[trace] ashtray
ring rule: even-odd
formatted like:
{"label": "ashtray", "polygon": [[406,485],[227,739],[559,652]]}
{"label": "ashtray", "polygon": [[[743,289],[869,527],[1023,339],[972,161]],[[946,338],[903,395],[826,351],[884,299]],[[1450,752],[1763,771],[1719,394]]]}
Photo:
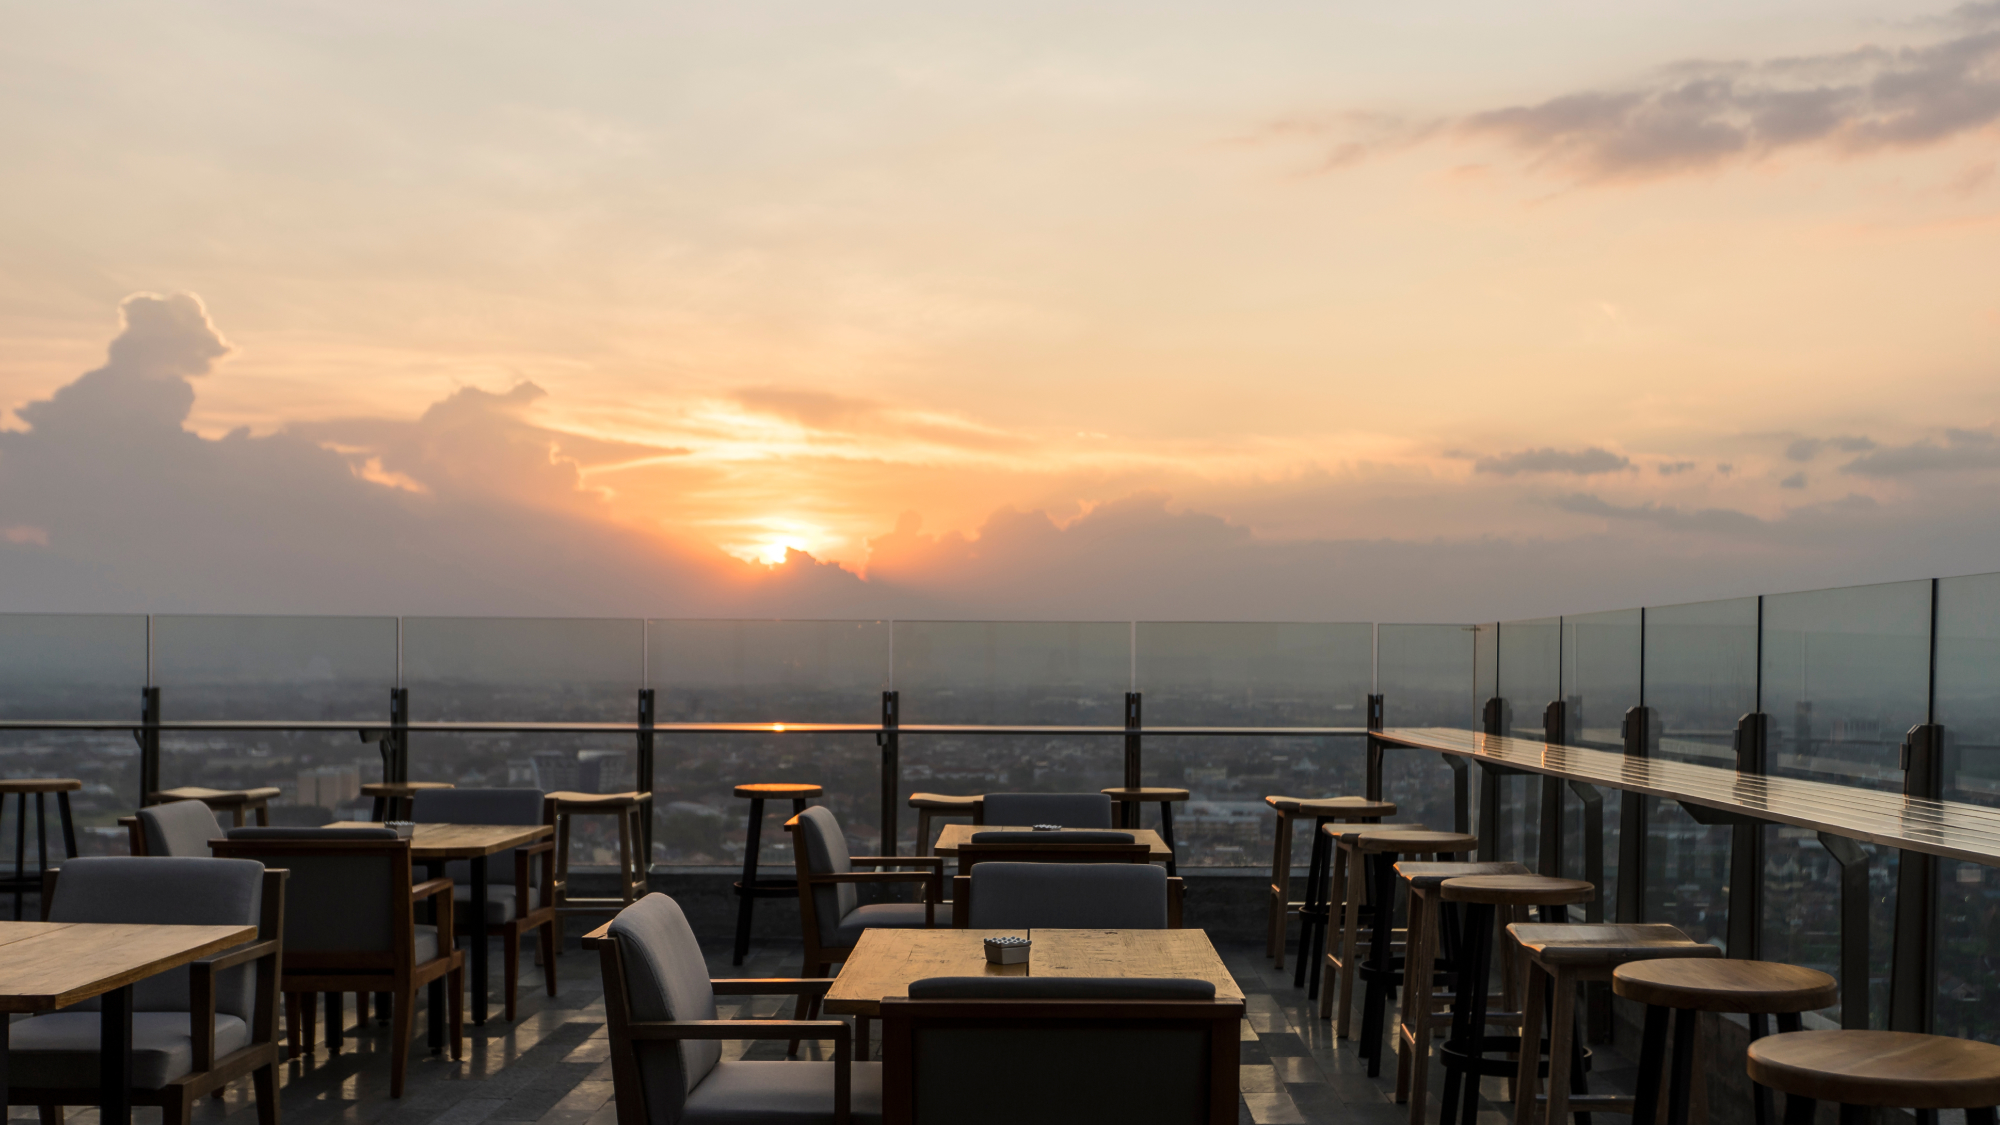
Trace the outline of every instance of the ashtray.
{"label": "ashtray", "polygon": [[1062,826],[1054,824],[1037,824],[1031,826],[1031,831],[1046,832],[1060,831]]}
{"label": "ashtray", "polygon": [[414,831],[415,823],[410,821],[383,821],[382,827],[393,829],[400,839],[412,839]]}
{"label": "ashtray", "polygon": [[1024,964],[1029,961],[1031,942],[1027,937],[1002,936],[985,939],[984,944],[987,961],[992,964],[1003,965]]}

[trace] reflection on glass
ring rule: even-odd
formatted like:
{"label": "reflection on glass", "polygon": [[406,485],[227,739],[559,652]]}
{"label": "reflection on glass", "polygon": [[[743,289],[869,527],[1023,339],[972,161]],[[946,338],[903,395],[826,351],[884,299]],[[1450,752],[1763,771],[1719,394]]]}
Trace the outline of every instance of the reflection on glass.
{"label": "reflection on glass", "polygon": [[[1641,643],[1643,610],[1633,609],[1562,617],[1562,690],[1566,705],[1566,744],[1606,750],[1623,750],[1621,726],[1625,710],[1641,703]],[[1643,627],[1650,630],[1650,620]]]}
{"label": "reflection on glass", "polygon": [[[142,691],[147,681],[147,619],[141,615],[0,614],[0,717],[15,720],[139,719],[142,711]],[[126,854],[125,832],[114,823],[139,803],[138,746],[126,732],[0,731],[0,772],[13,777],[54,776],[78,778],[85,788],[71,796],[80,850],[85,854]],[[13,801],[0,821],[0,853],[10,869],[14,851]]]}
{"label": "reflection on glass", "polygon": [[[1503,732],[1513,737],[1542,741],[1545,736],[1544,714],[1548,705],[1561,697],[1561,619],[1554,617],[1502,623],[1498,626],[1496,671],[1499,697],[1503,700]],[[1500,823],[1494,832],[1483,826],[1479,830],[1483,841],[1489,834],[1498,837],[1499,855],[1513,857],[1539,871],[1539,841],[1542,781],[1538,775],[1486,776],[1481,783],[1500,787]]]}
{"label": "reflection on glass", "polygon": [[[1419,727],[1434,726],[1477,729],[1480,697],[1475,690],[1475,627],[1458,625],[1384,625],[1377,628],[1377,688],[1383,699],[1385,727]],[[1398,819],[1447,830],[1454,826],[1453,772],[1441,754],[1392,748],[1385,752],[1383,764],[1383,796],[1398,805]]]}
{"label": "reflection on glass", "polygon": [[1898,791],[1902,783],[1898,749],[1905,730],[1925,720],[1927,712],[1931,583],[1916,581],[1769,596],[1764,599],[1763,708],[1770,716],[1772,773]]}
{"label": "reflection on glass", "polygon": [[[1934,722],[1943,726],[1945,743],[1944,799],[1988,806],[2000,805],[2000,573],[1939,580],[1938,584]],[[1938,925],[1936,1021],[1938,1033],[1993,1041],[2000,1038],[2000,1013],[1991,1001],[1996,969],[1994,935],[2000,932],[2000,878],[1983,865],[1941,861]]]}

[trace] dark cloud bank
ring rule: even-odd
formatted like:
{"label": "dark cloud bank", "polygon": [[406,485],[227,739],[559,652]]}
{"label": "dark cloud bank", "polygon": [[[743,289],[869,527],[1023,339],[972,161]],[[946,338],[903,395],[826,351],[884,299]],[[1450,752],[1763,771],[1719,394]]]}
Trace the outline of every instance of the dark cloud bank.
{"label": "dark cloud bank", "polygon": [[[1537,501],[1578,517],[1578,537],[1270,542],[1214,515],[1174,511],[1164,495],[1131,495],[1060,527],[1043,512],[997,512],[976,537],[926,534],[913,516],[875,542],[868,580],[801,554],[767,572],[705,548],[675,544],[606,522],[601,499],[579,488],[578,464],[631,454],[533,427],[520,411],[539,391],[459,391],[410,422],[365,419],[208,440],[184,429],[197,378],[229,349],[192,297],[133,297],[106,364],[16,413],[27,428],[0,433],[0,611],[89,611],[1071,618],[1473,620],[2000,568],[2000,501],[1991,485],[1996,449],[1989,434],[1957,431],[1941,443],[1867,449],[1838,471],[1863,476],[1905,476],[1926,485],[1911,502],[1878,505],[1864,498],[1800,507],[1773,521],[1730,510],[1616,504],[1588,491]],[[1631,471],[1624,457],[1592,449],[1503,455],[1488,472],[1582,477]],[[420,490],[377,483],[356,473],[361,463]]]}

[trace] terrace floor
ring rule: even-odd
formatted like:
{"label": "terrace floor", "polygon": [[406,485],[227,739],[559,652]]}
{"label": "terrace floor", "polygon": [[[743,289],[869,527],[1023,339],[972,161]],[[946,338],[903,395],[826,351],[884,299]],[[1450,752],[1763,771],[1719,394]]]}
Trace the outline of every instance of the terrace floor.
{"label": "terrace floor", "polygon": [[[404,1098],[388,1098],[387,1026],[350,1024],[343,1053],[329,1057],[323,1039],[313,1057],[287,1064],[281,1084],[283,1125],[485,1125],[613,1125],[615,1119],[602,998],[595,956],[572,948],[560,960],[561,991],[554,999],[528,986],[526,956],[519,1019],[510,1025],[496,1016],[483,1028],[468,1025],[464,1061],[457,1063],[413,1051]],[[1407,1107],[1393,1104],[1393,1056],[1379,1079],[1370,1079],[1351,1042],[1337,1047],[1287,973],[1273,973],[1258,947],[1225,945],[1220,951],[1248,997],[1248,1024],[1243,1040],[1240,1122],[1264,1125],[1293,1122],[1398,1125],[1407,1121]],[[796,945],[756,945],[744,967],[731,967],[726,953],[710,957],[711,976],[785,976],[797,973]],[[211,1102],[195,1113],[197,1125],[257,1125],[247,1080],[220,1102]],[[1606,1050],[1592,1073],[1593,1088],[1629,1087],[1631,1077],[1623,1058]],[[721,1007],[723,1017],[790,1015],[790,999],[761,997]],[[724,1044],[725,1057],[782,1058],[782,1043]],[[1479,1125],[1502,1125],[1512,1114],[1489,1105]],[[70,1110],[66,1120],[77,1125],[95,1125],[95,1109]],[[142,1107],[134,1112],[139,1125],[158,1125],[159,1110]],[[10,1120],[36,1120],[33,1107],[13,1107]],[[1486,1092],[1497,1096],[1500,1083],[1489,1079]],[[425,1035],[421,1017],[415,1035]]]}

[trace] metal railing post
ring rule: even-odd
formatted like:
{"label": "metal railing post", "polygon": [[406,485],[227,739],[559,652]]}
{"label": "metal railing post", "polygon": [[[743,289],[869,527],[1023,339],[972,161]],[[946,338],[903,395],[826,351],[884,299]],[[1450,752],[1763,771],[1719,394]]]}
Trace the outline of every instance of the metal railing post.
{"label": "metal railing post", "polygon": [[654,829],[653,816],[654,802],[652,796],[656,778],[654,723],[656,712],[656,694],[654,688],[643,688],[638,691],[637,721],[639,728],[636,738],[635,757],[635,784],[638,790],[648,795],[642,803],[641,839],[640,844],[643,857],[642,870],[650,871],[652,865]]}
{"label": "metal railing post", "polygon": [[[1730,881],[1727,905],[1726,946],[1729,957],[1737,959],[1760,959],[1762,950],[1763,878],[1765,867],[1766,823],[1745,818],[1731,821]],[[1760,776],[1767,772],[1768,715],[1753,711],[1740,717],[1734,737],[1737,773]]]}
{"label": "metal railing post", "polygon": [[[1562,820],[1564,787],[1561,778],[1545,774],[1541,780],[1540,832],[1538,846],[1538,872],[1544,876],[1560,877],[1562,873],[1563,850]],[[1559,699],[1549,703],[1544,710],[1544,742],[1549,745],[1566,745],[1566,703]]]}
{"label": "metal railing post", "polygon": [[[1621,813],[1616,921],[1621,924],[1638,924],[1644,921],[1646,897],[1648,850],[1648,817],[1643,794],[1626,791],[1621,793]],[[1625,756],[1633,758],[1649,758],[1654,744],[1652,713],[1648,707],[1636,706],[1626,710],[1621,727]]]}
{"label": "metal railing post", "polygon": [[404,687],[391,688],[390,733],[385,748],[386,782],[402,784],[409,782],[409,704],[408,689]]}
{"label": "metal railing post", "polygon": [[[1501,779],[1510,772],[1481,760],[1481,769],[1478,859],[1483,862],[1498,861],[1501,830]],[[1486,701],[1482,710],[1484,733],[1494,736],[1504,735],[1507,725],[1507,704],[1504,698],[1496,696]]]}
{"label": "metal railing post", "polygon": [[900,777],[900,744],[897,729],[899,722],[899,691],[889,690],[881,694],[881,730],[876,737],[881,748],[880,771],[881,795],[881,855],[892,856],[897,854]]}
{"label": "metal railing post", "polygon": [[152,804],[153,795],[161,790],[160,771],[161,739],[159,726],[161,719],[161,695],[158,686],[147,686],[142,689],[142,728],[135,733],[140,749],[139,805]]}
{"label": "metal railing post", "polygon": [[1370,733],[1366,738],[1365,763],[1365,796],[1369,801],[1382,801],[1384,756],[1386,745],[1374,735],[1384,728],[1384,695],[1377,693],[1366,695],[1366,726]]}
{"label": "metal railing post", "polygon": [[[1123,787],[1136,790],[1143,785],[1142,740],[1139,731],[1142,726],[1142,697],[1139,691],[1127,691],[1124,700],[1124,726],[1127,733],[1124,737]],[[1139,829],[1140,801],[1119,802],[1119,818],[1127,829]]]}
{"label": "metal railing post", "polygon": [[[1899,850],[1891,968],[1888,1022],[1889,1030],[1929,1033],[1932,1029],[1935,1012],[1935,952],[1941,863],[1936,856],[1908,850]],[[1928,723],[1911,726],[1900,747],[1905,778],[1903,793],[1908,797],[1941,801],[1943,793],[1943,727]]]}
{"label": "metal railing post", "polygon": [[1839,943],[1841,1026],[1845,1029],[1867,1029],[1869,1025],[1869,938],[1870,856],[1854,839],[1820,831],[1818,840],[1841,866]]}

